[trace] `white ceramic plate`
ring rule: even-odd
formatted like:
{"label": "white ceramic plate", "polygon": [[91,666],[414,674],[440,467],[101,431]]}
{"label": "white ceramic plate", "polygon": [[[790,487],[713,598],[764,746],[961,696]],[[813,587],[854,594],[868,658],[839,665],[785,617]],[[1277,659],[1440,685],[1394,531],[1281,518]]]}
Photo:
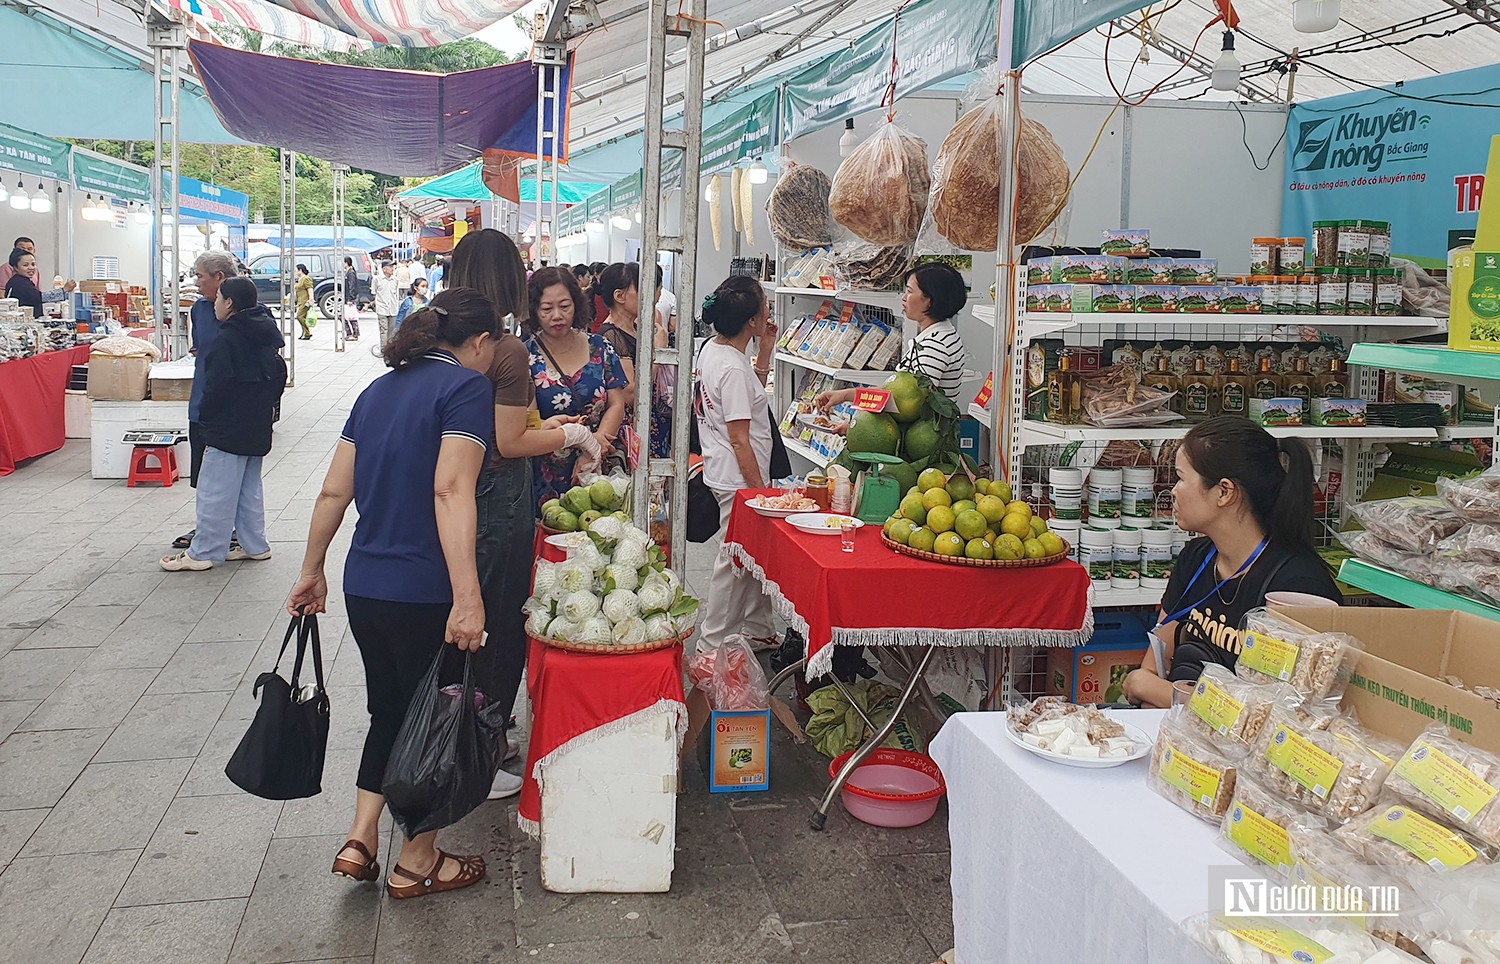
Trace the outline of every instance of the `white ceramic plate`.
{"label": "white ceramic plate", "polygon": [[1111,719],[1122,724],[1125,730],[1125,735],[1138,745],[1135,753],[1121,758],[1103,759],[1080,758],[1057,753],[1029,744],[1014,732],[1007,721],[1004,729],[1006,734],[1015,745],[1028,752],[1061,765],[1083,768],[1113,768],[1143,758],[1151,752],[1153,743],[1144,732],[1121,719],[1117,716],[1111,715]]}
{"label": "white ceramic plate", "polygon": [[817,420],[820,416],[814,413],[806,413],[797,415],[795,420],[797,424],[819,431],[830,432],[838,427],[847,425],[849,421],[840,419],[831,419],[833,426],[820,424]]}
{"label": "white ceramic plate", "polygon": [[810,511],[804,508],[788,509],[771,508],[759,505],[753,499],[745,500],[745,505],[760,515],[773,518],[787,518],[794,515],[806,514]]}
{"label": "white ceramic plate", "polygon": [[831,535],[839,535],[840,527],[827,525],[829,519],[849,520],[856,529],[864,525],[863,521],[854,517],[828,513],[814,512],[790,515],[785,519],[788,523],[801,531],[812,534]]}

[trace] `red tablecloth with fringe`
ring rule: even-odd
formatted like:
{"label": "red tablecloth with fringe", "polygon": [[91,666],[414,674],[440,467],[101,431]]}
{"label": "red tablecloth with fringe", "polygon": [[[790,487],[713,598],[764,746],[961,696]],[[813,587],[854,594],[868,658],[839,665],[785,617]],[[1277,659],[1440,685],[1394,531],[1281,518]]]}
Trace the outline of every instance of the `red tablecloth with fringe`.
{"label": "red tablecloth with fringe", "polygon": [[89,346],[78,347],[0,363],[0,477],[12,474],[19,462],[55,451],[65,444],[65,392],[73,365],[89,363]]}
{"label": "red tablecloth with fringe", "polygon": [[721,550],[756,576],[777,612],[807,639],[808,678],[831,671],[833,645],[1051,646],[1083,645],[1093,634],[1090,582],[1085,568],[1069,560],[1036,568],[986,568],[941,564],[897,553],[882,544],[880,526],[866,525],[857,531],[855,552],[843,553],[838,536],[801,533],[782,520],[761,516],[744,503],[759,493],[776,494],[776,490],[741,490],[737,495]]}
{"label": "red tablecloth with fringe", "polygon": [[535,836],[539,832],[541,815],[541,786],[548,763],[571,746],[596,739],[628,724],[636,715],[657,713],[675,716],[679,742],[685,732],[687,715],[682,676],[682,647],[677,645],[648,653],[620,655],[593,655],[562,650],[529,640],[527,690],[533,708],[524,784],[518,803],[520,828]]}

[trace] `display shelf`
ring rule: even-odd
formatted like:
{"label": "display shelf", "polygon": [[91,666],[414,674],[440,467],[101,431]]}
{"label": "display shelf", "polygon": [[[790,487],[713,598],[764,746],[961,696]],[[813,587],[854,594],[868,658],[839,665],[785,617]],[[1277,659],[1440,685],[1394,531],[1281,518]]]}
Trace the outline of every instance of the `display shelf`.
{"label": "display shelf", "polygon": [[[1044,445],[1074,442],[1105,442],[1119,440],[1162,440],[1182,438],[1193,425],[1186,423],[1157,427],[1141,426],[1117,428],[1102,428],[1084,425],[1070,425],[1027,419],[1022,422],[1021,429],[1027,445]],[[1435,428],[1342,427],[1304,426],[1267,428],[1276,437],[1341,438],[1374,440],[1433,441],[1439,437]]]}
{"label": "display shelf", "polygon": [[1356,559],[1347,559],[1342,564],[1338,577],[1340,581],[1410,607],[1422,609],[1448,609],[1459,610],[1500,622],[1500,610],[1468,598],[1424,585],[1388,569]]}
{"label": "display shelf", "polygon": [[1150,588],[1122,589],[1096,589],[1094,595],[1094,608],[1118,608],[1144,606],[1158,606],[1164,593],[1164,589]]}
{"label": "display shelf", "polygon": [[988,426],[991,422],[991,414],[989,410],[975,403],[970,403],[967,410],[968,415],[983,424]]}
{"label": "display shelf", "polygon": [[1444,379],[1467,383],[1474,380],[1500,381],[1500,353],[1492,353],[1461,351],[1436,346],[1359,343],[1352,347],[1348,360],[1348,364],[1439,376]]}
{"label": "display shelf", "polygon": [[799,457],[817,468],[821,468],[827,465],[828,459],[815,453],[805,442],[782,435],[782,440],[789,454]]}
{"label": "display shelf", "polygon": [[776,361],[809,370],[831,375],[839,380],[859,385],[880,385],[893,374],[889,371],[877,371],[838,369],[812,362],[786,352],[778,351],[775,355]]}
{"label": "display shelf", "polygon": [[[1394,337],[1409,337],[1440,332],[1446,330],[1446,319],[1408,316],[1372,316],[1191,313],[1105,312],[1027,312],[1025,322],[1028,334],[1037,335],[1057,332],[1080,326],[1163,326],[1235,328],[1240,327],[1293,326],[1328,327],[1360,327],[1395,333]],[[995,325],[996,309],[995,305],[975,305],[971,310],[976,319],[991,327]]]}
{"label": "display shelf", "polygon": [[836,300],[885,309],[900,317],[902,310],[902,291],[882,291],[851,289],[832,289],[777,287],[774,292],[779,295],[802,296],[827,300]]}
{"label": "display shelf", "polygon": [[1492,439],[1495,434],[1494,426],[1484,423],[1466,423],[1461,425],[1440,427],[1437,431],[1439,439],[1443,441],[1485,439]]}

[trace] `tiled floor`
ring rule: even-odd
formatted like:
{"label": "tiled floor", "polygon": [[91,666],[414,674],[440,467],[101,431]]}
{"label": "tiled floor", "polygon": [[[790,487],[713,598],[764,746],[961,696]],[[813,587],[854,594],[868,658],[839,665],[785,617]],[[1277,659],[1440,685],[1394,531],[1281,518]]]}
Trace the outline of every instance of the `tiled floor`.
{"label": "tiled floor", "polygon": [[[193,526],[192,489],[133,488],[89,475],[89,443],[78,440],[0,480],[0,871],[0,964],[283,964],[287,962],[554,962],[558,964],[795,964],[925,964],[952,944],[945,812],[924,828],[889,832],[853,822],[838,810],[823,835],[809,831],[807,817],[826,782],[826,760],[777,733],[772,791],[763,794],[709,795],[699,768],[691,768],[680,804],[674,889],[663,895],[556,895],[540,887],[537,845],[516,829],[513,805],[486,804],[445,835],[451,850],[485,853],[491,879],[468,891],[403,904],[327,873],[351,816],[353,775],[364,731],[362,670],[342,614],[336,585],[353,524],[345,524],[328,567],[336,587],[323,628],[334,717],[322,796],[283,804],[248,797],[221,772],[254,709],[248,683],[272,662],[282,631],[280,605],[297,572],[314,498],[346,415],[361,387],[382,371],[367,342],[335,355],[325,326],[313,343],[298,343],[296,387],[289,389],[265,477],[272,561],[227,564],[205,573],[163,574],[155,564],[172,538]],[[692,547],[686,576],[691,587],[704,588],[712,547]]]}

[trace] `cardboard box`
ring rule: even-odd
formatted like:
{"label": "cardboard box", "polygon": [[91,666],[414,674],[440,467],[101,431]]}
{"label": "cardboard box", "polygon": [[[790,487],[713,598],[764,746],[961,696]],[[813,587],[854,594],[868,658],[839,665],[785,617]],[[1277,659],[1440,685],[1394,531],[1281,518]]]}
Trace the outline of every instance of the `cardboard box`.
{"label": "cardboard box", "polygon": [[709,727],[711,738],[709,774],[710,792],[738,792],[767,790],[769,786],[769,710],[731,712],[713,711],[710,716]]}
{"label": "cardboard box", "polygon": [[191,395],[193,378],[150,378],[150,396],[153,401],[189,401]]}
{"label": "cardboard box", "polygon": [[1496,622],[1459,611],[1374,608],[1328,608],[1274,607],[1278,613],[1316,631],[1345,632],[1360,640],[1365,649],[1343,698],[1343,706],[1355,710],[1362,725],[1407,744],[1433,723],[1444,722],[1456,738],[1491,752],[1500,753],[1500,707],[1472,692],[1449,685],[1442,679],[1452,675],[1471,689],[1479,686],[1500,687],[1500,650],[1495,647]]}
{"label": "cardboard box", "polygon": [[1081,705],[1124,702],[1123,688],[1124,678],[1130,671],[1139,667],[1149,648],[1146,639],[1147,626],[1144,618],[1131,612],[1096,612],[1095,634],[1086,645],[1074,648],[1051,648],[1048,655],[1047,695],[1061,696]]}
{"label": "cardboard box", "polygon": [[89,358],[88,398],[100,401],[140,401],[145,399],[151,360],[144,356],[109,356],[96,354]]}

